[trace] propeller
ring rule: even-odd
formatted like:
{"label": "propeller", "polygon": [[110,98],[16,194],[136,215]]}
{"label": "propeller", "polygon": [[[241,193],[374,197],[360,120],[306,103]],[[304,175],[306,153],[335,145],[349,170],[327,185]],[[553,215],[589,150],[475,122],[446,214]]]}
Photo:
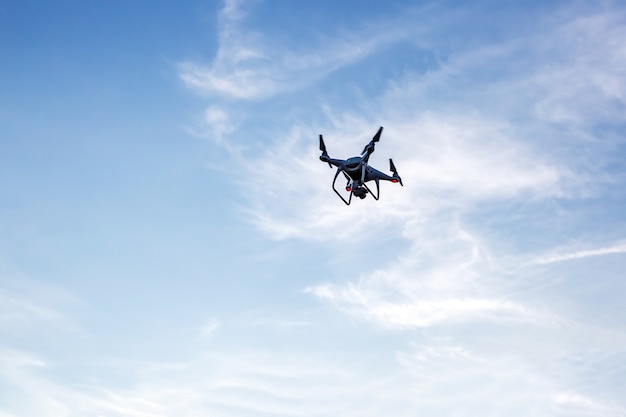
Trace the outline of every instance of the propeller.
{"label": "propeller", "polygon": [[392,171],[394,180],[391,181],[395,182],[399,182],[402,187],[403,185],[402,180],[400,176],[398,175],[397,170],[394,164],[392,159],[389,160],[390,164],[390,170]]}
{"label": "propeller", "polygon": [[380,138],[382,133],[383,127],[381,126],[373,138],[373,142],[379,142]]}
{"label": "propeller", "polygon": [[322,154],[320,157],[321,160],[328,162],[329,167],[332,168],[332,164],[329,162],[326,147],[321,134],[319,136],[319,143],[320,141],[319,148],[321,152],[322,150]]}
{"label": "propeller", "polygon": [[375,143],[379,141],[382,133],[383,127],[381,126],[373,138],[364,148],[361,154],[365,156],[365,162],[367,162],[367,158],[368,160],[370,154],[374,152],[375,148]]}

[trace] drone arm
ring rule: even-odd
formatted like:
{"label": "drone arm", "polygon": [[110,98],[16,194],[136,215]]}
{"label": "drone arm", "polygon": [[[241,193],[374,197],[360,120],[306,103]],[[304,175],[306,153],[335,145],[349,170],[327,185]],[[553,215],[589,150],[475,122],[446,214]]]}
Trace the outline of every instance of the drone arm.
{"label": "drone arm", "polygon": [[334,159],[329,157],[327,153],[322,153],[322,155],[318,158],[322,161],[328,163],[330,167],[334,166],[340,168],[344,166],[345,162],[344,160]]}
{"label": "drone arm", "polygon": [[366,181],[372,180],[379,181],[381,180],[388,181],[395,183],[399,183],[403,186],[401,177],[399,176],[395,167],[392,160],[390,160],[390,167],[393,174],[391,176],[377,170],[370,166],[367,166]]}

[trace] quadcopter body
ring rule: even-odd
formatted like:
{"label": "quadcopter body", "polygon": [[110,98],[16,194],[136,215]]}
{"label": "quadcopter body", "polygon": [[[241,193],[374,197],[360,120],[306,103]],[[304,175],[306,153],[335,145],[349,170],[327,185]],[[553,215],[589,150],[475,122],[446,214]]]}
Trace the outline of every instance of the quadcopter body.
{"label": "quadcopter body", "polygon": [[[403,185],[391,158],[390,161],[390,170],[393,172],[391,176],[379,171],[368,164],[369,158],[375,149],[375,145],[380,139],[384,127],[380,127],[374,137],[364,148],[360,156],[353,157],[345,160],[330,158],[327,152],[326,148],[322,135],[319,136],[321,156],[320,160],[329,164],[330,167],[336,166],[338,168],[333,180],[332,187],[334,191],[346,205],[350,204],[353,195],[364,200],[368,193],[377,201],[380,195],[380,188],[379,184],[380,180],[389,181]],[[341,172],[347,181],[345,189],[350,193],[348,199],[344,198],[335,187],[336,180]],[[370,181],[374,181],[376,188],[375,195],[366,183]]]}

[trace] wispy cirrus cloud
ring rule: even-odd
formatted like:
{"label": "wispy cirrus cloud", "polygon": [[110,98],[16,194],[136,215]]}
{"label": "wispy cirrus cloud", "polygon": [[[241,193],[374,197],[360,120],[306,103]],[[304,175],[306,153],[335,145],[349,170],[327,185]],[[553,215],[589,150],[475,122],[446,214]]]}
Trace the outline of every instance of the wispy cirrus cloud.
{"label": "wispy cirrus cloud", "polygon": [[40,369],[50,365],[40,358],[15,352],[0,352],[0,381],[13,387],[11,408],[4,408],[8,415],[29,415],[35,413],[42,416],[90,414],[116,416],[158,417],[203,414],[237,416],[283,415],[317,417],[336,415],[375,417],[384,409],[402,417],[420,413],[453,416],[463,412],[476,415],[487,413],[525,416],[532,412],[547,416],[582,415],[598,416],[603,415],[620,416],[624,409],[599,395],[564,387],[555,381],[538,378],[533,364],[515,352],[493,354],[443,337],[412,343],[396,352],[395,363],[380,358],[336,352],[330,355],[305,353],[213,349],[209,352],[197,351],[178,363],[113,361],[109,363],[126,376],[124,385],[108,380],[101,373],[97,380],[83,377],[59,382]]}
{"label": "wispy cirrus cloud", "polygon": [[406,39],[408,35],[406,27],[398,27],[390,24],[375,32],[363,30],[336,37],[320,37],[313,45],[309,43],[299,46],[284,43],[282,39],[272,39],[262,32],[247,27],[245,22],[247,9],[252,3],[235,0],[226,0],[218,15],[218,39],[219,45],[213,62],[209,66],[192,61],[182,61],[178,67],[181,80],[190,89],[200,94],[217,96],[240,100],[266,99],[281,93],[300,89],[344,66],[352,64],[389,44],[402,39]]}
{"label": "wispy cirrus cloud", "polygon": [[609,415],[620,416],[626,415],[626,409],[616,405],[604,403],[600,400],[576,393],[572,392],[564,391],[556,394],[554,400],[557,406],[564,415],[599,416],[605,416]]}
{"label": "wispy cirrus cloud", "polygon": [[[404,374],[399,370],[371,370],[359,365],[362,361],[352,357],[348,361],[319,354],[251,351],[226,351],[214,349],[210,352],[198,353],[173,367],[165,363],[127,362],[120,363],[113,361],[109,365],[121,369],[126,377],[123,386],[107,379],[101,374],[99,379],[78,378],[61,384],[43,372],[32,371],[33,364],[39,366],[40,362],[23,356],[23,364],[15,365],[15,361],[0,352],[0,383],[14,387],[12,406],[6,409],[9,413],[14,410],[23,415],[37,414],[42,416],[91,414],[117,416],[158,417],[199,414],[249,416],[283,415],[302,416],[325,416],[331,414],[376,416],[375,410],[386,409],[397,410],[400,416],[411,416],[409,395]],[[11,372],[7,372],[4,359],[12,360]],[[380,392],[376,397],[371,397],[370,392]]]}
{"label": "wispy cirrus cloud", "polygon": [[344,283],[322,283],[308,287],[306,291],[357,319],[367,321],[383,328],[394,330],[425,328],[471,322],[500,321],[505,322],[514,321],[537,322],[544,314],[534,310],[504,291],[498,265],[494,263],[489,247],[471,232],[452,226],[435,231],[424,225],[412,225],[405,230],[405,235],[412,238],[412,245],[408,253],[393,261],[392,265],[362,275],[357,281],[351,280]]}
{"label": "wispy cirrus cloud", "polygon": [[[619,40],[626,36],[623,12],[612,10],[576,18],[557,28],[551,38],[535,47],[541,55],[555,53],[561,61],[561,65],[548,65],[534,75],[534,81],[540,86],[545,87],[545,95],[537,101],[534,108],[537,116],[547,121],[588,128],[595,123],[605,123],[616,124],[623,123],[626,119],[623,109],[626,104],[626,89],[624,63],[626,59],[626,47]],[[558,46],[568,44],[568,48],[558,48]]]}
{"label": "wispy cirrus cloud", "polygon": [[26,278],[17,279],[2,277],[0,281],[0,327],[6,335],[25,332],[29,329],[41,326],[68,331],[76,331],[79,327],[78,323],[60,306],[77,305],[77,300],[69,294],[59,291],[52,287],[39,284]]}
{"label": "wispy cirrus cloud", "polygon": [[[441,210],[469,208],[480,202],[530,197],[535,198],[565,195],[572,176],[569,168],[546,157],[516,138],[514,127],[476,115],[472,117],[426,112],[404,120],[398,120],[386,130],[370,162],[374,166],[385,171],[388,167],[388,158],[392,156],[400,173],[406,179],[403,189],[388,183],[381,183],[381,194],[385,196],[380,202],[358,201],[347,211],[339,200],[335,201],[330,185],[333,173],[321,165],[317,157],[319,152],[310,144],[315,134],[310,128],[296,128],[248,166],[254,168],[249,177],[254,186],[249,196],[253,206],[250,214],[253,222],[270,235],[277,238],[296,237],[318,239],[342,239],[360,230],[359,235],[367,238],[366,225],[387,225],[392,221],[413,221],[434,215]],[[330,131],[324,133],[331,157],[347,157],[359,151],[373,133],[362,127],[369,125],[366,120],[351,117]],[[393,103],[382,101],[380,108],[389,110],[392,119]],[[305,175],[293,176],[289,172],[297,172]],[[344,185],[339,180],[337,185],[340,189]],[[273,199],[279,195],[284,195],[282,199]],[[351,135],[351,130],[362,133]]]}
{"label": "wispy cirrus cloud", "polygon": [[568,261],[606,255],[618,254],[622,254],[626,253],[626,242],[618,242],[612,245],[605,246],[589,249],[585,249],[573,251],[561,252],[557,252],[550,254],[540,256],[530,261],[530,264],[542,265]]}
{"label": "wispy cirrus cloud", "polygon": [[450,321],[484,319],[489,317],[502,319],[524,315],[525,309],[521,306],[509,301],[466,297],[458,298],[449,298],[421,299],[409,298],[405,301],[398,302],[388,301],[384,299],[368,298],[361,290],[350,287],[346,288],[338,288],[328,285],[318,285],[307,290],[324,301],[330,301],[340,309],[360,318],[376,323],[389,328],[404,329],[426,327],[443,324]]}

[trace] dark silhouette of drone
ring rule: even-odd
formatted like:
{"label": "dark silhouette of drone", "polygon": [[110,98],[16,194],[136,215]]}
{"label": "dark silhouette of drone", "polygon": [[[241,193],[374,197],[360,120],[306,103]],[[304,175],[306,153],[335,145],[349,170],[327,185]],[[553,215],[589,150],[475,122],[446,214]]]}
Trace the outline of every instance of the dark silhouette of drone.
{"label": "dark silhouette of drone", "polygon": [[[379,199],[380,190],[379,185],[380,180],[390,181],[394,183],[398,183],[402,186],[402,181],[393,163],[392,159],[389,159],[392,176],[383,173],[368,165],[369,156],[375,151],[375,143],[379,141],[383,129],[382,125],[373,138],[365,147],[362,152],[361,156],[354,157],[344,160],[330,158],[326,150],[322,135],[319,136],[321,155],[319,159],[324,162],[328,163],[330,167],[336,166],[337,170],[332,185],[334,191],[347,206],[351,203],[352,195],[364,199],[369,192],[375,200]],[[335,183],[340,173],[343,173],[347,181],[345,189],[350,193],[347,200],[339,193],[335,187]],[[373,180],[376,185],[376,195],[372,192],[366,183]]]}

